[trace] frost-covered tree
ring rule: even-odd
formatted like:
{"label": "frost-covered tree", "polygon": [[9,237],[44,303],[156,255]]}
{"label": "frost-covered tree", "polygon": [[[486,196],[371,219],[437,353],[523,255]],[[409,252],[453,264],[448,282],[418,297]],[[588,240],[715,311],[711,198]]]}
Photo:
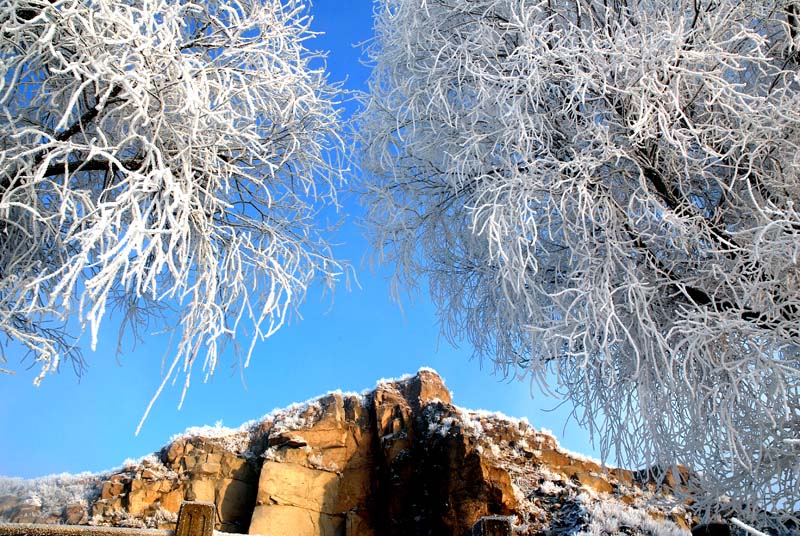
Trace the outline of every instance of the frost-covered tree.
{"label": "frost-covered tree", "polygon": [[696,495],[694,504],[707,516],[724,509],[754,518],[759,508],[787,517],[800,506],[800,79],[800,6],[783,0],[379,0],[376,15],[376,37],[367,50],[374,67],[368,100],[359,124],[368,187],[369,226],[379,260],[396,265],[396,284],[413,287],[426,278],[449,339],[468,338],[480,356],[492,358],[500,370],[544,385],[552,374],[560,391],[575,404],[577,417],[592,430],[604,454],[625,463],[670,465],[678,463],[690,468],[707,495]]}
{"label": "frost-covered tree", "polygon": [[26,348],[41,369],[36,383],[70,357],[82,364],[72,331],[89,330],[93,348],[111,312],[117,310],[123,331],[160,328],[174,332],[174,352],[164,381],[185,370],[187,387],[192,366],[202,360],[204,373],[213,373],[224,344],[244,334],[254,343],[278,330],[315,280],[332,287],[342,270],[316,223],[319,210],[335,203],[339,180],[333,158],[340,143],[337,137],[336,87],[330,85],[303,42],[311,36],[306,4],[298,0],[128,0],[0,0],[0,330],[6,336],[0,357],[7,364]]}

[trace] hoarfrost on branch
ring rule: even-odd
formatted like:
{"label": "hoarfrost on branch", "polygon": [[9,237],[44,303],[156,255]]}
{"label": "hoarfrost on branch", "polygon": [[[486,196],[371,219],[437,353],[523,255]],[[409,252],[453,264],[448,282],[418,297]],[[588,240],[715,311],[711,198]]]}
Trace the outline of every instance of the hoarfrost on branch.
{"label": "hoarfrost on branch", "polygon": [[303,42],[311,36],[306,4],[297,0],[215,0],[205,1],[3,0],[0,6],[0,327],[6,338],[1,357],[22,344],[41,368],[37,383],[70,356],[81,367],[81,356],[69,335],[76,317],[79,331],[88,330],[93,348],[110,311],[119,311],[123,331],[160,327],[175,333],[173,359],[167,363],[165,382],[183,369],[188,387],[191,368],[200,360],[207,375],[213,373],[225,343],[245,332],[253,344],[278,330],[316,280],[332,288],[342,271],[314,218],[322,208],[335,205],[339,179],[334,162],[341,143],[335,133],[337,88],[330,85]]}
{"label": "hoarfrost on branch", "polygon": [[786,517],[800,508],[800,451],[791,444],[800,436],[800,134],[799,5],[787,1],[681,0],[380,0],[377,10],[376,38],[367,48],[375,70],[359,127],[368,189],[368,224],[378,260],[396,265],[395,284],[413,288],[425,277],[450,340],[467,339],[505,374],[519,374],[543,385],[552,372],[605,453],[627,464],[687,465],[708,495],[696,495],[695,506],[709,516],[720,510],[720,497],[745,520],[755,518],[759,507]]}

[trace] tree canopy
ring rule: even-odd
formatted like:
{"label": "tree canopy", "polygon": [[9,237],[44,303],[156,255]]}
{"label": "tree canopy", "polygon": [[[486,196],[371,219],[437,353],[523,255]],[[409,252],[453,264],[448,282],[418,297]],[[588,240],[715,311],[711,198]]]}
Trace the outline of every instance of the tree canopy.
{"label": "tree canopy", "polygon": [[86,0],[20,0],[0,2],[0,330],[5,336],[0,356],[7,363],[9,349],[27,348],[41,369],[37,382],[71,356],[76,367],[83,363],[69,321],[90,332],[93,348],[111,311],[118,312],[123,331],[160,328],[174,333],[175,346],[164,382],[183,369],[188,387],[192,367],[200,360],[207,375],[213,373],[224,345],[245,333],[254,343],[278,330],[315,280],[332,287],[342,270],[314,216],[324,206],[335,205],[340,178],[332,159],[341,144],[336,132],[338,88],[327,83],[321,66],[303,44],[311,35],[306,5],[296,0],[219,0],[201,1],[137,0],[118,2]]}
{"label": "tree canopy", "polygon": [[553,374],[559,390],[575,404],[577,418],[594,432],[604,454],[625,463],[688,467],[704,495],[692,488],[696,508],[707,517],[730,511],[755,519],[765,511],[787,519],[800,509],[800,103],[798,5],[787,1],[689,0],[379,0],[376,15],[376,37],[367,50],[375,69],[359,126],[367,188],[368,226],[378,259],[394,265],[397,288],[414,287],[426,278],[441,316],[443,333],[452,340],[467,339],[481,356],[492,359],[500,370],[545,385]]}

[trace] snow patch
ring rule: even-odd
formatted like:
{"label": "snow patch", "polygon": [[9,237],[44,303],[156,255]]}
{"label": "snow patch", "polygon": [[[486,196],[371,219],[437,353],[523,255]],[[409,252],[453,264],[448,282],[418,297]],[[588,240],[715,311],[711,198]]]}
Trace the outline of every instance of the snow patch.
{"label": "snow patch", "polygon": [[539,492],[546,495],[557,495],[563,492],[564,488],[551,480],[545,480],[539,487]]}

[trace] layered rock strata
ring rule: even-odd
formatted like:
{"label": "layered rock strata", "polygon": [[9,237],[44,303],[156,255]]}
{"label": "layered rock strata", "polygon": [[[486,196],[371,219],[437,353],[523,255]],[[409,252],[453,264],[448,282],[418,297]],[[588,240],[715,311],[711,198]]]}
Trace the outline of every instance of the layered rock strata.
{"label": "layered rock strata", "polygon": [[467,535],[478,518],[489,515],[513,516],[516,534],[544,535],[602,533],[685,535],[691,515],[683,505],[655,506],[667,495],[630,471],[605,469],[596,463],[563,451],[552,436],[536,431],[527,422],[455,407],[441,377],[425,368],[412,377],[379,383],[374,390],[362,395],[334,393],[272,414],[236,430],[209,429],[177,438],[159,452],[111,474],[31,481],[0,480],[0,519],[13,522],[62,523],[173,528],[182,499],[215,502],[220,531],[268,535],[323,536]]}

